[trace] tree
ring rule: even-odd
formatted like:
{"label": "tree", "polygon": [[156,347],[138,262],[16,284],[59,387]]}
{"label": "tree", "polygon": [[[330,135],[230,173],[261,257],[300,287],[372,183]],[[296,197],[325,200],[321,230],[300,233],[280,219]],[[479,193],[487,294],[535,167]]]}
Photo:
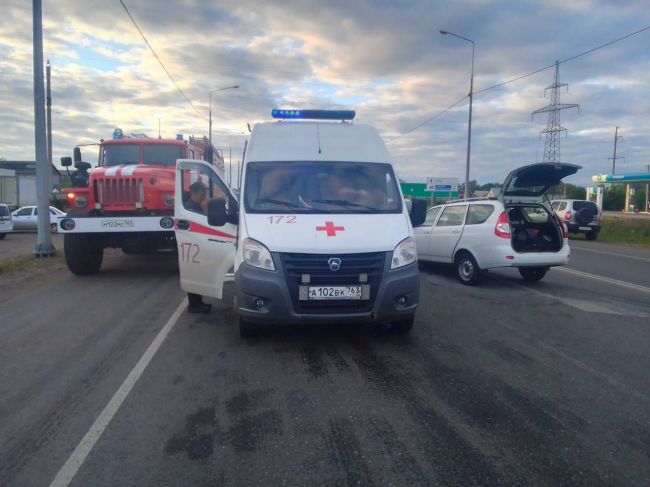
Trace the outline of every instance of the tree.
{"label": "tree", "polygon": [[603,201],[603,209],[610,211],[620,211],[624,209],[625,201],[625,184],[613,184],[606,189],[604,194]]}

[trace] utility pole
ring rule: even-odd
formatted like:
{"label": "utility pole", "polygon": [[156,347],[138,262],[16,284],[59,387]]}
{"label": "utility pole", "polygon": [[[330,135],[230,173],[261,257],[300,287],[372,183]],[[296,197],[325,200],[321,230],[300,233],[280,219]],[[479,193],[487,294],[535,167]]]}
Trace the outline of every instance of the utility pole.
{"label": "utility pole", "polygon": [[618,136],[618,128],[620,127],[616,127],[615,132],[613,157],[611,158],[612,162],[612,175],[616,174],[616,159],[621,158],[625,159],[623,158],[625,157],[618,157],[616,156],[617,150],[617,146],[618,140],[622,140],[624,136]]}
{"label": "utility pole", "polygon": [[47,59],[46,66],[46,97],[47,141],[47,147],[48,169],[46,173],[47,175],[47,184],[48,192],[52,192],[52,162],[53,158],[52,153],[52,133],[51,110],[51,70],[50,61]]}
{"label": "utility pole", "polygon": [[46,133],[45,101],[43,67],[42,11],[42,5],[41,0],[33,0],[33,75],[35,138],[35,147],[37,194],[38,223],[37,244],[34,249],[33,254],[37,257],[47,257],[55,254],[55,249],[51,242],[50,229],[49,193],[47,186],[48,180],[47,175],[48,171],[47,164],[48,159]]}
{"label": "utility pole", "polygon": [[[648,212],[650,211],[649,200],[649,196],[650,184],[648,183],[646,183],[646,190],[645,194],[646,198],[645,205],[645,211]],[[650,165],[646,165],[647,171],[648,172],[650,172]]]}

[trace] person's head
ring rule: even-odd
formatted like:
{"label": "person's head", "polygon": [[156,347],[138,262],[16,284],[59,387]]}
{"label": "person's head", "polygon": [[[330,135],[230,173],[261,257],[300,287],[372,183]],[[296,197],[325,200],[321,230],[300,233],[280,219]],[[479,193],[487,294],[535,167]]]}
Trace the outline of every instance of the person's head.
{"label": "person's head", "polygon": [[200,205],[207,197],[207,190],[205,185],[200,181],[196,181],[189,186],[191,200]]}

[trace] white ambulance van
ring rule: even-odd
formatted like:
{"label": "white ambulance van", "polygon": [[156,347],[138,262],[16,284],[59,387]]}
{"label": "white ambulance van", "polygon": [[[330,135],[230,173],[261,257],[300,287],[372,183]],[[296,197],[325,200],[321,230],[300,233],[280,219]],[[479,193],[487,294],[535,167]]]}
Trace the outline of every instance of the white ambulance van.
{"label": "white ambulance van", "polygon": [[[209,165],[195,160],[177,160],[175,212],[181,286],[185,291],[221,299],[223,283],[233,272],[236,291],[235,308],[241,336],[250,336],[265,324],[390,323],[394,332],[407,333],[412,328],[419,297],[417,258],[412,226],[424,220],[426,207],[413,203],[410,216],[386,148],[378,132],[370,126],[352,123],[355,111],[295,110],[273,110],[272,116],[280,121],[254,125],[244,158],[240,196],[236,197]],[[186,189],[201,180],[207,193],[200,207]]]}

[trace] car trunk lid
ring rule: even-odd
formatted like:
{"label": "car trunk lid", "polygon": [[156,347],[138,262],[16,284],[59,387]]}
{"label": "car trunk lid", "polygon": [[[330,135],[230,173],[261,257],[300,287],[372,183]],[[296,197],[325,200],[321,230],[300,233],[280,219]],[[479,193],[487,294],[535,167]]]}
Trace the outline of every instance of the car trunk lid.
{"label": "car trunk lid", "polygon": [[541,201],[550,189],[561,182],[563,178],[576,173],[582,167],[574,164],[560,163],[537,163],[518,168],[512,171],[506,178],[502,186],[500,197],[504,203],[509,202],[537,202]]}

